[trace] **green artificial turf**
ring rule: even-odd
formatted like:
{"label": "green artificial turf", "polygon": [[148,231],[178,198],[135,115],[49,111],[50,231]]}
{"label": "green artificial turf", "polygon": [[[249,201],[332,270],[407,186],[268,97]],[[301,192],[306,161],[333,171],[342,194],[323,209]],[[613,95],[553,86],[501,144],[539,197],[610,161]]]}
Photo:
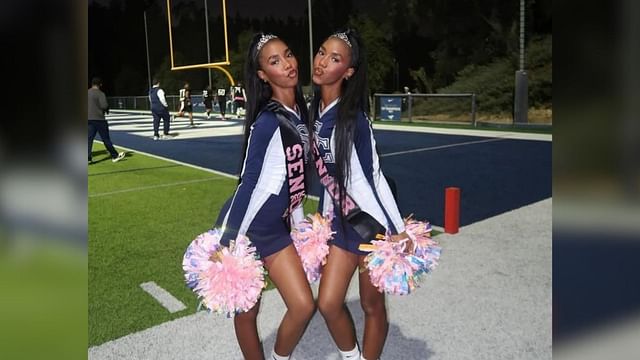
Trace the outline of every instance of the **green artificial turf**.
{"label": "green artificial turf", "polygon": [[[131,152],[121,162],[102,161],[89,165],[88,180],[89,240],[88,244],[89,266],[88,298],[89,314],[89,347],[187,315],[195,313],[198,303],[196,296],[185,285],[181,264],[185,249],[196,236],[210,228],[215,221],[221,207],[235,189],[238,180],[201,170]],[[153,281],[185,304],[187,309],[171,314],[154,299],[140,288],[140,283]],[[315,211],[317,202],[308,200],[305,204],[305,212]],[[93,148],[99,152],[103,144],[96,143]]]}

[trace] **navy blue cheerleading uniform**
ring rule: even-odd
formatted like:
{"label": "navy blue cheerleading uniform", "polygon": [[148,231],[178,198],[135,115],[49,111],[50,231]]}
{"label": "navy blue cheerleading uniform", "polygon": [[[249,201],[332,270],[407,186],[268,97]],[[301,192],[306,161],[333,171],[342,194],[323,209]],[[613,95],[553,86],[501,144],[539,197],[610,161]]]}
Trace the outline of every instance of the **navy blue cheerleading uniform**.
{"label": "navy blue cheerleading uniform", "polygon": [[[362,210],[370,215],[388,230],[394,233],[404,232],[404,223],[390,188],[380,168],[378,156],[375,147],[375,141],[370,123],[367,116],[363,111],[357,115],[354,143],[351,152],[350,166],[351,172],[350,177],[347,181],[347,192]],[[314,126],[315,132],[315,139],[328,171],[331,176],[336,177],[335,150],[335,126],[337,119],[337,99],[326,107],[323,111],[318,112]],[[341,220],[338,207],[333,205],[333,200],[325,188],[320,198],[319,211],[325,214],[332,210],[335,215],[331,230],[336,231],[332,244],[358,255],[364,255],[368,253],[358,250],[359,244],[365,242],[349,223],[345,223],[344,229],[341,225]]]}
{"label": "navy blue cheerleading uniform", "polygon": [[[289,187],[287,179],[285,156],[278,119],[272,111],[266,110],[259,114],[251,129],[241,174],[241,181],[231,199],[224,205],[216,222],[216,226],[224,231],[220,242],[225,246],[239,234],[246,235],[255,246],[260,256],[264,258],[281,250],[293,242],[290,237],[290,228],[304,218],[302,205],[298,206],[288,218],[283,217],[289,205]],[[287,111],[283,112],[299,131],[304,122],[295,111],[284,106]],[[304,139],[300,138],[301,145]]]}

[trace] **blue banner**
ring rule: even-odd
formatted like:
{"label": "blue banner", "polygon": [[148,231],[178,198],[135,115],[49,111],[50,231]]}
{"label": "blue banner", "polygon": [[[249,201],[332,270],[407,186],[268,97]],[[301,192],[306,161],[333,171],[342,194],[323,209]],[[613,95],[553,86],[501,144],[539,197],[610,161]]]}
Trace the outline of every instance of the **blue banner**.
{"label": "blue banner", "polygon": [[380,120],[400,121],[401,117],[401,97],[380,97]]}

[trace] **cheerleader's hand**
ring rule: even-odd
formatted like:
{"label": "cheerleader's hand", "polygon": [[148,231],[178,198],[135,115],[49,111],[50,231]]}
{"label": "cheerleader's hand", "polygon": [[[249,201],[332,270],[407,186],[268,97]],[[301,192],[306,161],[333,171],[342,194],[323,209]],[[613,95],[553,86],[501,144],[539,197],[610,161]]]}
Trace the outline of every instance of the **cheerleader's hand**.
{"label": "cheerleader's hand", "polygon": [[395,242],[399,242],[405,240],[405,247],[404,252],[408,254],[409,254],[413,253],[414,249],[414,245],[412,240],[411,240],[406,232],[402,232],[402,233],[390,236],[390,241]]}

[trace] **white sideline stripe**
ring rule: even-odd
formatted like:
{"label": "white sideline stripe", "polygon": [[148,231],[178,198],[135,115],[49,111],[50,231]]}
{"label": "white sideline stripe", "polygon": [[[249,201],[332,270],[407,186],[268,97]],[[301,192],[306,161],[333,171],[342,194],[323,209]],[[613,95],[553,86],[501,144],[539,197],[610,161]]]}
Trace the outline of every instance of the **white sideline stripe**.
{"label": "white sideline stripe", "polygon": [[[208,172],[223,176],[229,178],[238,179],[238,176],[218,171],[187,163],[172,159],[153,154],[133,149],[118,145],[113,146],[124,149],[130,152],[142,154],[150,157],[178,164],[189,167]],[[93,140],[97,142],[102,143],[102,141],[98,140]]]}
{"label": "white sideline stripe", "polygon": [[458,143],[431,147],[402,151],[384,154],[380,155],[380,157],[385,157],[405,154],[426,151],[434,150],[453,147],[469,145],[480,143],[484,143],[489,142],[506,140],[502,138],[493,138],[495,139],[480,140]]}
{"label": "white sideline stripe", "polygon": [[221,178],[207,178],[205,179],[200,179],[185,181],[177,182],[166,184],[162,184],[146,186],[132,188],[102,193],[90,194],[89,197],[99,197],[111,195],[136,191],[146,190],[167,187],[182,185],[210,181],[217,180],[221,180]]}
{"label": "white sideline stripe", "polygon": [[179,300],[174,297],[167,291],[156,284],[156,283],[152,281],[140,284],[141,288],[155,299],[164,307],[171,313],[174,313],[186,309],[186,306]]}
{"label": "white sideline stripe", "polygon": [[372,124],[374,129],[418,133],[427,133],[447,135],[456,135],[481,137],[502,138],[525,140],[548,141],[552,141],[552,134],[519,132],[501,131],[482,129],[466,129],[444,128],[421,127],[415,126],[393,125],[376,122]]}
{"label": "white sideline stripe", "polygon": [[[229,178],[238,179],[238,176],[218,171],[187,163],[172,159],[160,156],[145,152],[136,150],[122,146],[116,145],[115,146],[126,150],[130,152],[140,153],[141,154],[158,159],[178,164],[189,167],[208,172],[223,176]],[[308,195],[308,198],[315,201],[319,201],[319,197],[311,195]],[[94,140],[94,141],[102,143],[102,141]]]}
{"label": "white sideline stripe", "polygon": [[150,117],[148,116],[140,116],[145,114],[139,114],[137,115],[107,115],[106,118],[108,120],[118,120],[137,119],[147,119]]}

